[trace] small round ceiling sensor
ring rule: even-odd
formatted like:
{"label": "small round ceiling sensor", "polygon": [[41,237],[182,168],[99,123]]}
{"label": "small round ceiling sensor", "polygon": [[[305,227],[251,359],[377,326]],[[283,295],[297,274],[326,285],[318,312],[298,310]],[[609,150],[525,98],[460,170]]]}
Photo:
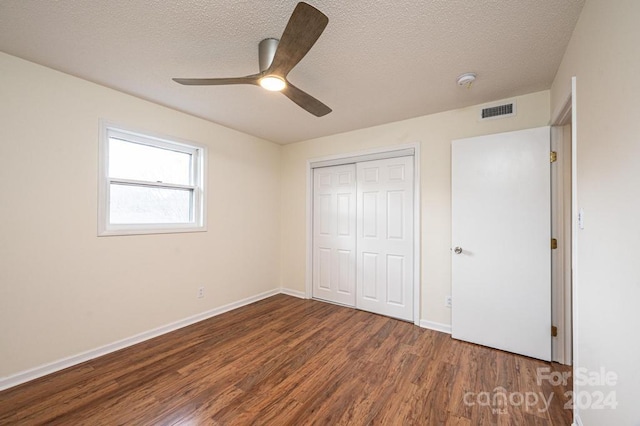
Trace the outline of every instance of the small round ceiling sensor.
{"label": "small round ceiling sensor", "polygon": [[464,73],[457,78],[457,84],[460,86],[464,86],[468,88],[470,88],[472,84],[475,80],[476,78],[476,74],[474,73]]}

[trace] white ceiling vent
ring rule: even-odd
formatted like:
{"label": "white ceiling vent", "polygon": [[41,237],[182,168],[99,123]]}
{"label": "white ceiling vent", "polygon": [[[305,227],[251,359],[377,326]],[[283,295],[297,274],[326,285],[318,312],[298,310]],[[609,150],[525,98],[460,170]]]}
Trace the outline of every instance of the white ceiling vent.
{"label": "white ceiling vent", "polygon": [[515,99],[514,101],[504,102],[506,103],[495,104],[483,107],[480,111],[480,115],[479,119],[481,121],[499,118],[504,118],[514,116],[516,115],[516,104]]}

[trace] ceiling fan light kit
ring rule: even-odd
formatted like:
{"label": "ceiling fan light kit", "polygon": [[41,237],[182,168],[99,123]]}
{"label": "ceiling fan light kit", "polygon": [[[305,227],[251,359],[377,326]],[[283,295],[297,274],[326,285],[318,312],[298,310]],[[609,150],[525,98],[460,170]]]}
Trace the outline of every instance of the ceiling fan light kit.
{"label": "ceiling fan light kit", "polygon": [[310,113],[318,117],[324,116],[332,111],[329,107],[310,95],[291,84],[286,78],[289,73],[308,52],[320,36],[328,23],[328,17],[312,6],[303,2],[299,2],[294,10],[280,39],[266,38],[259,43],[259,60],[260,72],[256,74],[233,78],[173,78],[176,82],[185,85],[214,85],[247,84],[259,85],[267,90],[274,91],[279,91],[295,103]]}
{"label": "ceiling fan light kit", "polygon": [[282,91],[286,86],[286,82],[282,79],[276,76],[265,76],[259,80],[260,86],[269,91]]}

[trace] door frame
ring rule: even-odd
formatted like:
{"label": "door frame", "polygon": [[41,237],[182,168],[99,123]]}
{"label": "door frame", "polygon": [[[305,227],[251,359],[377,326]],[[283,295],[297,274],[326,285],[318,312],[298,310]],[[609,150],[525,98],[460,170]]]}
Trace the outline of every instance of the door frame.
{"label": "door frame", "polygon": [[306,163],[306,261],[305,288],[305,298],[312,299],[313,237],[313,169],[318,167],[354,163],[379,159],[394,158],[400,156],[410,156],[410,150],[413,150],[414,164],[414,240],[413,244],[414,266],[413,295],[414,299],[413,316],[414,325],[420,325],[421,287],[421,217],[420,213],[421,207],[420,195],[421,191],[420,171],[421,159],[419,142],[412,143],[388,146],[359,151],[355,151],[308,159]]}
{"label": "door frame", "polygon": [[[570,83],[570,90],[566,95],[565,100],[551,116],[551,123],[555,125],[568,124],[570,119],[571,129],[571,227],[572,232],[571,239],[571,321],[571,342],[565,342],[566,345],[570,345],[572,360],[572,368],[573,378],[577,377],[580,361],[579,355],[580,351],[580,345],[578,331],[580,317],[578,304],[579,290],[578,242],[579,223],[578,218],[580,210],[578,202],[578,167],[577,162],[578,140],[577,123],[578,119],[577,102],[577,77],[572,75]],[[574,425],[582,424],[580,420],[580,411],[579,404],[573,404],[573,413]],[[574,396],[580,392],[580,387],[574,382],[573,387]]]}
{"label": "door frame", "polygon": [[[577,315],[576,309],[577,271],[577,172],[576,96],[576,77],[571,78],[571,91],[551,116],[552,134],[552,149],[558,151],[558,161],[555,166],[557,172],[552,174],[552,186],[557,195],[553,201],[557,204],[552,206],[553,215],[552,219],[556,227],[559,250],[553,255],[554,267],[555,272],[552,277],[552,297],[556,297],[554,312],[558,328],[558,338],[552,341],[552,360],[567,365],[575,365],[577,360],[577,351],[575,339],[575,331]],[[570,164],[571,184],[569,188],[563,178],[565,173],[564,168]],[[570,217],[569,225],[571,235],[570,239],[566,238],[567,231],[562,225],[566,216]],[[567,141],[563,132],[564,126],[571,126],[571,138]],[[570,210],[564,206],[559,206],[560,199],[571,199]],[[571,158],[566,158],[569,150],[569,145]],[[564,250],[569,247],[569,254]]]}

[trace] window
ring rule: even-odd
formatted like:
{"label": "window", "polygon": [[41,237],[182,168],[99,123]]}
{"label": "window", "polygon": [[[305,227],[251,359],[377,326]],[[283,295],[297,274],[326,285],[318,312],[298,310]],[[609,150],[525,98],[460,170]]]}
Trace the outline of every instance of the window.
{"label": "window", "polygon": [[99,235],[118,235],[204,231],[204,148],[191,143],[173,141],[109,126],[102,125],[100,160],[100,174]]}

